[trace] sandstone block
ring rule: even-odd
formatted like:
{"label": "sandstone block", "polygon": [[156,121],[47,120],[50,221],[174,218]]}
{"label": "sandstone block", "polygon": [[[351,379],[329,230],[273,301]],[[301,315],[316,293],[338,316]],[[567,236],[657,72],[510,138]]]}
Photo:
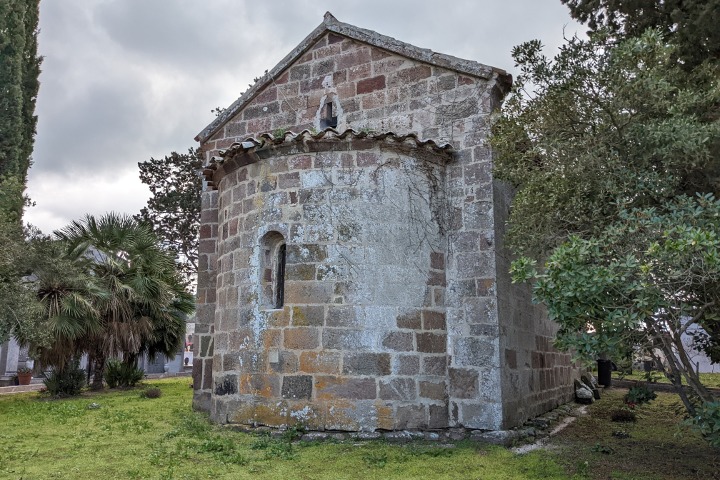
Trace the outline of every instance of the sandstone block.
{"label": "sandstone block", "polygon": [[312,327],[299,327],[295,328],[287,328],[283,330],[284,344],[285,348],[293,350],[311,350],[316,348],[319,346],[320,340],[319,329]]}
{"label": "sandstone block", "polygon": [[403,377],[405,378],[391,378],[387,380],[379,380],[379,395],[380,399],[386,400],[415,401],[417,398],[417,389],[415,381],[411,378]]}
{"label": "sandstone block", "polygon": [[365,352],[361,353],[353,353],[344,355],[343,360],[343,373],[347,375],[366,375],[381,376],[390,374],[390,355],[383,353],[370,353]]}
{"label": "sandstone block", "polygon": [[340,398],[356,400],[372,400],[377,398],[377,390],[375,378],[360,378],[329,376],[315,376],[315,384],[316,398],[330,400],[336,398]]}
{"label": "sandstone block", "polygon": [[309,400],[312,396],[313,383],[312,376],[304,375],[286,376],[283,377],[282,386],[282,393],[281,391],[282,398],[291,399],[304,399]]}

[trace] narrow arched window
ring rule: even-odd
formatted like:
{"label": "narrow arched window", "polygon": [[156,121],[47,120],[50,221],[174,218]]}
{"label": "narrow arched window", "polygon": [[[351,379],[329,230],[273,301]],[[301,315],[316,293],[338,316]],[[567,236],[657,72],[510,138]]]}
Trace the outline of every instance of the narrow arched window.
{"label": "narrow arched window", "polygon": [[282,308],[284,304],[284,289],[286,254],[286,244],[282,243],[277,249],[277,254],[276,265],[277,269],[275,281],[275,308]]}
{"label": "narrow arched window", "polygon": [[281,309],[284,305],[285,272],[286,256],[286,245],[284,237],[278,232],[269,232],[261,238],[261,273],[262,303],[265,308]]}

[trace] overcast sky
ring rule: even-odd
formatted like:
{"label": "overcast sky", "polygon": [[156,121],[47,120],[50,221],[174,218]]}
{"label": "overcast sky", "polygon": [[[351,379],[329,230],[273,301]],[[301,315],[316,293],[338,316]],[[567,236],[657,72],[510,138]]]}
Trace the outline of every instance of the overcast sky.
{"label": "overcast sky", "polygon": [[338,20],[375,31],[421,47],[499,67],[515,73],[510,53],[514,45],[538,37],[552,54],[565,36],[585,31],[572,21],[560,0],[351,0],[337,1],[315,0],[41,0],[39,49],[44,58],[37,109],[38,130],[27,192],[37,205],[27,211],[26,220],[49,233],[88,213],[99,215],[109,211],[136,214],[150,195],[138,178],[138,162],[195,146],[194,137],[213,119],[212,108],[229,106],[255,77],[270,69],[321,23],[328,9]]}

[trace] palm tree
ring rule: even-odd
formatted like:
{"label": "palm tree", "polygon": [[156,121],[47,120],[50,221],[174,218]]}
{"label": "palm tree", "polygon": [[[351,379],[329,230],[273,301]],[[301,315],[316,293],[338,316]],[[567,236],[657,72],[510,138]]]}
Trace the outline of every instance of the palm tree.
{"label": "palm tree", "polygon": [[61,242],[46,240],[37,240],[35,248],[42,251],[42,260],[34,266],[33,273],[36,296],[42,307],[46,333],[46,338],[25,339],[21,335],[18,339],[20,343],[29,345],[33,355],[40,365],[53,367],[59,371],[63,371],[73,359],[79,358],[87,347],[87,339],[98,332],[101,326],[99,313],[95,305],[104,294],[93,277],[66,258],[64,246]]}
{"label": "palm tree", "polygon": [[126,363],[135,364],[140,353],[173,355],[181,346],[185,330],[184,315],[193,312],[193,297],[186,291],[176,270],[173,256],[160,248],[158,239],[149,228],[127,216],[111,213],[97,219],[89,214],[83,221],[75,221],[55,234],[66,244],[68,258],[90,275],[103,292],[93,297],[93,304],[100,317],[100,328],[86,336],[87,352],[95,370],[93,387],[102,387],[102,376],[107,359],[121,355]]}

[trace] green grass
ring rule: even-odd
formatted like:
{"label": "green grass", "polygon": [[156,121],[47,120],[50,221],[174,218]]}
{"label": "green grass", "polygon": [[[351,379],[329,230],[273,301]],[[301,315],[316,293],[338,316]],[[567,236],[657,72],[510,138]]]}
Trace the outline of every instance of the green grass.
{"label": "green grass", "polygon": [[[150,382],[143,386],[161,388],[162,396],[156,399],[141,398],[142,389],[86,394],[79,398],[59,400],[44,398],[36,393],[0,396],[0,479],[73,479],[82,478],[115,479],[411,479],[415,478],[504,480],[515,479],[683,479],[716,478],[720,477],[717,453],[694,433],[679,425],[683,417],[675,413],[678,397],[660,392],[657,400],[637,408],[637,423],[613,423],[609,419],[613,410],[622,406],[623,389],[611,389],[581,417],[553,440],[551,449],[518,456],[505,449],[462,442],[452,445],[417,443],[397,445],[382,442],[294,443],[289,439],[240,433],[208,423],[204,416],[190,410],[191,392],[188,379],[169,379]],[[618,438],[612,435],[621,429],[630,437]],[[87,408],[96,403],[100,408]]]}
{"label": "green grass", "polygon": [[[170,379],[147,383],[163,390],[159,399],[140,398],[140,390],[117,391],[62,400],[43,399],[34,393],[0,397],[0,418],[4,419],[0,437],[0,478],[61,479],[93,478],[114,479],[250,479],[402,479],[422,478],[445,479],[469,478],[496,479],[569,479],[557,461],[544,452],[518,456],[505,449],[479,446],[468,442],[447,447],[430,444],[392,445],[381,442],[359,442],[306,444],[236,432],[209,424],[202,415],[192,412],[190,407],[191,391],[188,379]],[[100,404],[98,409],[87,408],[92,403]]]}
{"label": "green grass", "polygon": [[[706,386],[712,388],[720,388],[720,373],[700,373],[700,381]],[[613,372],[613,378],[637,381],[646,381],[646,376],[645,372],[637,372],[637,371],[630,374],[622,374],[619,372]],[[651,372],[653,380],[658,383],[670,383],[668,379],[659,372]]]}
{"label": "green grass", "polygon": [[[607,389],[601,400],[588,407],[588,415],[582,416],[552,440],[556,448],[550,452],[558,462],[564,464],[569,472],[574,472],[577,478],[592,479],[655,480],[707,479],[720,478],[720,463],[719,452],[708,445],[698,434],[682,424],[683,410],[676,394],[658,393],[657,400],[635,407],[637,421],[633,423],[610,422],[612,412],[624,406],[623,398],[627,389]],[[612,434],[621,432],[628,437],[622,439]]]}

